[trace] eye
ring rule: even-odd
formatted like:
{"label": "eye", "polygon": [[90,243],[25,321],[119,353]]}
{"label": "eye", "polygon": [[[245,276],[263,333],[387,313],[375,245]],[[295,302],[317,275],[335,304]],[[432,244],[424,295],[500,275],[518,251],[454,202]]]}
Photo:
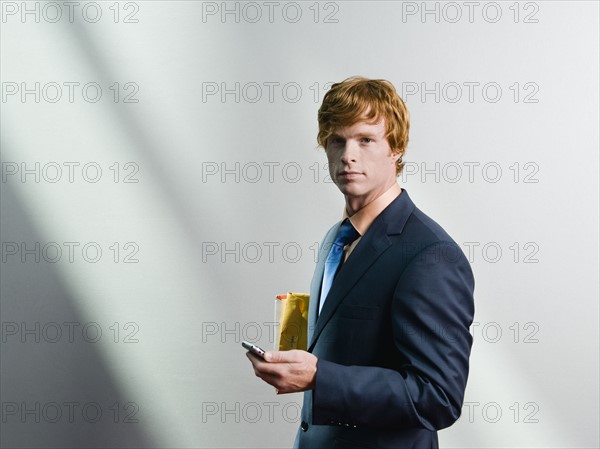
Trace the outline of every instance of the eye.
{"label": "eye", "polygon": [[368,137],[363,137],[361,140],[361,142],[366,143],[370,143],[374,140]]}

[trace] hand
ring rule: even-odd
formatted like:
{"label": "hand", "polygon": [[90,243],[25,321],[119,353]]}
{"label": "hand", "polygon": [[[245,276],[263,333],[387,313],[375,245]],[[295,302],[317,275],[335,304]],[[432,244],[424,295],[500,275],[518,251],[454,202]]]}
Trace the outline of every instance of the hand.
{"label": "hand", "polygon": [[267,351],[263,359],[249,352],[245,353],[252,363],[256,376],[258,377],[276,388],[278,394],[298,392],[309,390],[314,388],[317,366],[317,357],[308,352],[300,350],[290,350],[288,351]]}

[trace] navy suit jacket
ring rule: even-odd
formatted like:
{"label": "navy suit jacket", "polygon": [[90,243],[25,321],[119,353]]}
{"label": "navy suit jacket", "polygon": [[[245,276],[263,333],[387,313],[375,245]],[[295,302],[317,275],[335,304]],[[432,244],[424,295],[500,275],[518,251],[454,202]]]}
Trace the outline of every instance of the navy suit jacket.
{"label": "navy suit jacket", "polygon": [[473,293],[474,281],[471,268],[461,249],[440,226],[418,209],[404,190],[375,220],[338,272],[317,320],[317,310],[325,260],[340,223],[330,229],[323,241],[310,291],[308,334],[308,350],[318,357],[315,389],[305,392],[301,423],[294,446],[301,449],[342,448],[438,448],[437,430],[451,425],[460,416],[467,379],[472,337],[469,331],[474,311]]}

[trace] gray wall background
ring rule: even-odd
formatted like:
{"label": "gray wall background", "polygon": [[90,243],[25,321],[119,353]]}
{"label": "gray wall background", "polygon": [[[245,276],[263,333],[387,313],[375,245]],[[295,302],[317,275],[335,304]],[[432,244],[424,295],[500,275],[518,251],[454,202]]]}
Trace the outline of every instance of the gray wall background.
{"label": "gray wall background", "polygon": [[420,208],[442,224],[469,255],[476,278],[476,310],[472,367],[461,420],[439,436],[447,448],[598,447],[598,2],[195,2],[191,1],[79,2],[2,2],[1,32],[2,257],[1,272],[1,446],[6,448],[59,447],[144,447],[167,448],[291,447],[298,422],[301,395],[276,396],[271,388],[255,378],[239,343],[244,339],[273,347],[273,297],[280,292],[308,290],[318,241],[342,213],[343,199],[327,176],[324,152],[316,148],[316,112],[329,83],[354,75],[389,79],[395,84],[412,112],[407,171],[399,180]]}

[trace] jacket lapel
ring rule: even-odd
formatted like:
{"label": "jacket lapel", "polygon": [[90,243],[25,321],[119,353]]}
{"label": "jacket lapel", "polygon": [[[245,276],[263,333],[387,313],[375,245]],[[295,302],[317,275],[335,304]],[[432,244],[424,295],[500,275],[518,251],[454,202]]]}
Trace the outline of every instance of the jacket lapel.
{"label": "jacket lapel", "polygon": [[329,230],[320,246],[315,271],[312,280],[310,288],[309,313],[308,316],[308,331],[307,340],[309,347],[314,334],[316,324],[321,286],[324,273],[324,267],[326,258],[335,238],[337,232],[341,224],[341,220]]}
{"label": "jacket lapel", "polygon": [[324,268],[324,262],[339,227],[340,222],[330,230],[325,239],[319,254],[319,259],[311,287],[311,300],[309,304],[308,343],[308,351],[312,350],[321,332],[333,315],[339,305],[372,264],[392,245],[389,236],[401,233],[408,218],[415,208],[414,204],[409,197],[407,191],[403,190],[402,194],[397,197],[375,220],[341,268],[335,278],[322,309],[317,320],[317,309]]}

